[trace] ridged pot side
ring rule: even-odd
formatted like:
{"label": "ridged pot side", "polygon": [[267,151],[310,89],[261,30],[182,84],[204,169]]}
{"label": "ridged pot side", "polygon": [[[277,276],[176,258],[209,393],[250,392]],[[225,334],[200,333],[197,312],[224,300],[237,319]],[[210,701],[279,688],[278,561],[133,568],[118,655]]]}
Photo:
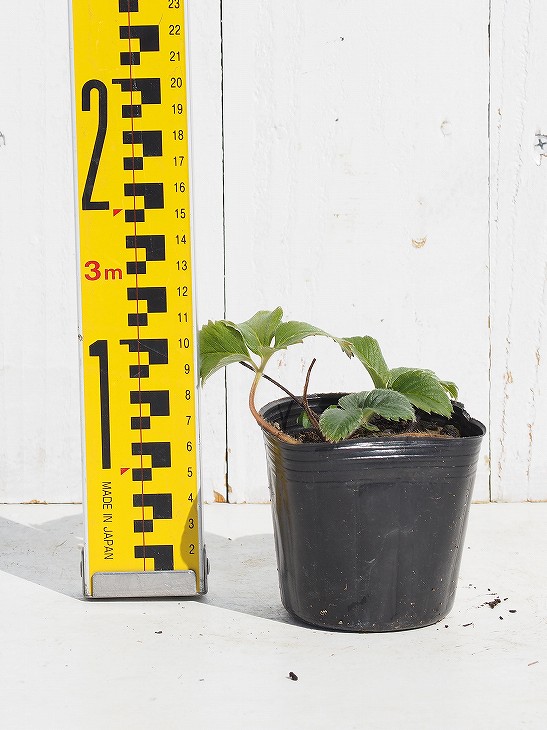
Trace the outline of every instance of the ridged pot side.
{"label": "ridged pot side", "polygon": [[[456,406],[455,416],[464,435],[460,438],[392,437],[344,441],[338,444],[287,444],[264,432],[266,447],[281,595],[285,608],[304,621],[321,627],[352,631],[392,631],[427,626],[445,618],[453,605],[479,451],[485,427]],[[296,430],[299,407],[288,398],[267,405],[260,414],[290,432]],[[341,394],[310,396],[310,406],[319,411],[337,401]]]}

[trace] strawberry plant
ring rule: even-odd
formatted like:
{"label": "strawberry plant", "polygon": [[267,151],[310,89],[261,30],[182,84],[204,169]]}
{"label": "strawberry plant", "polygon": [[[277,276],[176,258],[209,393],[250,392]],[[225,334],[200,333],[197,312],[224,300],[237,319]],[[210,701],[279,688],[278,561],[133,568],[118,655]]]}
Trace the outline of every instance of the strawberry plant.
{"label": "strawberry plant", "polygon": [[[377,341],[369,336],[340,338],[332,335],[308,323],[296,321],[283,322],[283,310],[279,307],[272,311],[259,311],[248,320],[239,324],[226,320],[210,321],[201,328],[199,335],[200,361],[200,376],[203,384],[215,371],[233,363],[240,363],[255,373],[249,395],[249,405],[252,415],[262,428],[285,442],[301,443],[263,418],[256,409],[255,397],[258,384],[263,376],[279,387],[302,407],[304,424],[314,428],[323,440],[335,442],[351,437],[356,431],[372,432],[379,430],[373,421],[376,416],[391,421],[413,421],[416,416],[415,409],[448,417],[452,414],[451,398],[457,398],[458,391],[454,383],[440,380],[431,370],[405,367],[389,369]],[[308,371],[302,397],[297,397],[264,372],[273,354],[299,343],[309,336],[325,336],[336,342],[347,356],[357,358],[363,365],[372,379],[373,389],[341,396],[338,404],[319,414],[312,412],[307,401],[307,393],[313,360]]]}

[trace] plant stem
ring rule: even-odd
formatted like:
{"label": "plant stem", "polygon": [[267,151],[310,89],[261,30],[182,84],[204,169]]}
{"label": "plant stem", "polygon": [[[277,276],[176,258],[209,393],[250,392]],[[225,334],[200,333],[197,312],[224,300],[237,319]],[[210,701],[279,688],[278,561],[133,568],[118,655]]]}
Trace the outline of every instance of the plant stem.
{"label": "plant stem", "polygon": [[317,360],[314,358],[311,363],[308,369],[303,392],[303,396],[302,403],[306,413],[310,421],[313,425],[318,431],[324,441],[325,440],[321,431],[319,423],[315,413],[310,409],[307,398],[309,383],[312,370]]}
{"label": "plant stem", "polygon": [[[303,401],[297,396],[292,393],[285,387],[281,384],[269,376],[262,372],[262,377],[279,388],[295,401],[299,406],[303,407]],[[250,364],[240,360],[240,364],[253,372],[256,372]]]}
{"label": "plant stem", "polygon": [[257,411],[255,405],[255,395],[258,383],[263,374],[259,369],[255,374],[249,396],[249,407],[253,416],[259,425],[267,432],[281,440],[287,443],[298,444],[299,442],[291,436],[285,433],[264,419]]}

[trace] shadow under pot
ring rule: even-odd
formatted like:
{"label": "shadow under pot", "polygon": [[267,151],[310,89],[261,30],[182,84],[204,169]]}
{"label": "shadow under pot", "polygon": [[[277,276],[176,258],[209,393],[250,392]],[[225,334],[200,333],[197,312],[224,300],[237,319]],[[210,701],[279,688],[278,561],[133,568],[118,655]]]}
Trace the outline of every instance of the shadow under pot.
{"label": "shadow under pot", "polygon": [[[456,403],[451,421],[457,425],[462,437],[448,438],[405,436],[373,437],[330,443],[285,443],[264,431],[281,597],[284,608],[302,621],[324,628],[350,631],[387,632],[428,626],[444,619],[453,606],[480,446],[486,430],[483,424],[469,417],[461,405]],[[293,435],[299,431],[298,420],[301,409],[290,397],[266,405],[260,412],[263,417]],[[318,413],[338,401],[342,394],[310,395],[309,404]]]}

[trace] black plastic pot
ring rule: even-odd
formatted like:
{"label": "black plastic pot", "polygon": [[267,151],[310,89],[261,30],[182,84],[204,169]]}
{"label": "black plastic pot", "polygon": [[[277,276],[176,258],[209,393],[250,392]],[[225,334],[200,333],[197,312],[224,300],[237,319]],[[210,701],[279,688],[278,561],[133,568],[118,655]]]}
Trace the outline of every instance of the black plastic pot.
{"label": "black plastic pot", "polygon": [[[399,436],[344,441],[337,444],[318,443],[288,444],[264,431],[281,595],[284,607],[302,621],[325,628],[352,631],[393,631],[427,626],[444,619],[453,605],[480,445],[486,430],[483,424],[469,417],[458,403],[453,416],[462,433],[462,438],[405,437]],[[260,415],[289,433],[296,433],[300,407],[287,397],[264,406]],[[309,396],[310,405],[318,412],[338,401],[341,394]]]}

